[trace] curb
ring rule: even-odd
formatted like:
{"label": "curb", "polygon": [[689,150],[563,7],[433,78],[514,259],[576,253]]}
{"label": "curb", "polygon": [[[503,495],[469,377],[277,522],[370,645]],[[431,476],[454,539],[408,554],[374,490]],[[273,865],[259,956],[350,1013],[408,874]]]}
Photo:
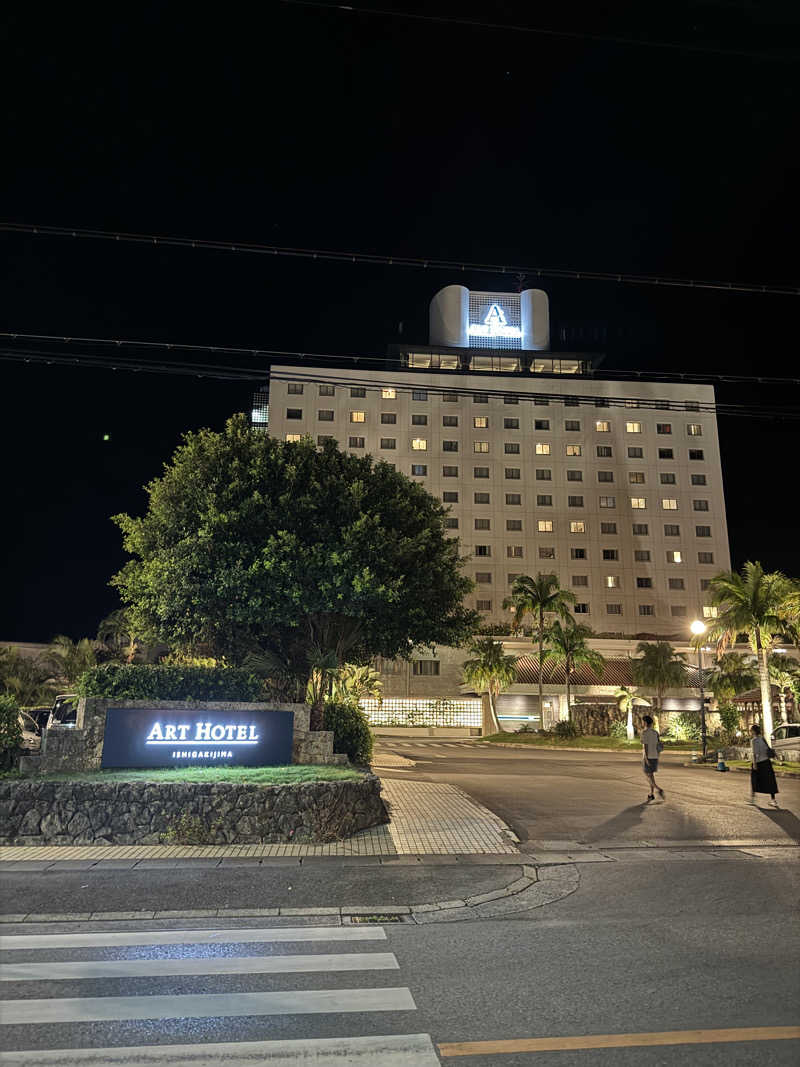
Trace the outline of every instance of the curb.
{"label": "curb", "polygon": [[[773,766],[776,777],[781,777],[793,779],[800,779],[800,773],[782,770]],[[716,771],[716,766],[712,764],[705,765],[701,763],[684,763],[683,767],[699,768],[699,769]],[[743,767],[729,767],[728,771],[737,771],[743,773],[749,773],[751,768]]]}
{"label": "curb", "polygon": [[[628,749],[624,750],[604,748],[545,745],[530,744],[522,742],[500,742],[479,741],[470,743],[484,745],[490,748],[501,748],[542,752],[579,752],[598,753],[614,755],[640,755],[640,751],[636,749]],[[666,749],[659,755],[671,755],[684,756],[686,752]]]}

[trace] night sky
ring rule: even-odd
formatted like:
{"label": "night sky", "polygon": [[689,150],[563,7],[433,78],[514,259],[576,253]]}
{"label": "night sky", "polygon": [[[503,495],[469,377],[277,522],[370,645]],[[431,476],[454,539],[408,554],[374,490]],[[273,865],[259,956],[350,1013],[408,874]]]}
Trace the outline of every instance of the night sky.
{"label": "night sky", "polygon": [[[11,15],[2,26],[6,74],[2,215],[8,221],[423,257],[798,286],[800,6],[743,0],[616,5],[613,15],[594,4],[414,4],[380,3],[382,9],[456,15],[576,34],[560,36],[266,1],[251,21],[249,9],[148,7],[98,9],[90,24],[71,8]],[[159,472],[185,430],[221,426],[232,412],[250,409],[251,384],[0,361],[3,476],[1,640],[46,641],[58,632],[89,636],[118,601],[106,582],[125,560],[111,513],[144,508],[142,486]],[[453,281],[475,289],[516,289],[516,278],[5,234],[2,240],[2,330],[28,333],[154,340],[381,356],[398,337],[426,344],[428,300]],[[574,281],[539,281],[529,276],[524,283],[550,292],[554,339],[562,328],[597,338],[608,368],[798,377],[797,297]],[[727,384],[717,390],[722,402],[774,406],[775,419],[722,418],[720,427],[732,554],[735,567],[750,557],[800,576],[799,526],[788,502],[797,489],[800,424],[784,417],[800,410],[800,388]],[[608,38],[641,39],[672,47],[615,43]]]}

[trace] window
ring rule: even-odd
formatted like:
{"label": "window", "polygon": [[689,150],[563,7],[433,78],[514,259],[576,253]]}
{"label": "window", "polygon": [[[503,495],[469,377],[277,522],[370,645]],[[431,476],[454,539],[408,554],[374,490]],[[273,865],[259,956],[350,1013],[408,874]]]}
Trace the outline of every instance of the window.
{"label": "window", "polygon": [[670,613],[672,617],[685,617],[687,613],[687,608],[683,605],[670,605]]}
{"label": "window", "polygon": [[521,494],[517,493],[505,493],[505,501],[506,505],[511,506],[516,506],[521,505]]}
{"label": "window", "polygon": [[637,588],[652,588],[652,578],[648,577],[636,577],[636,584]]}
{"label": "window", "polygon": [[613,454],[612,446],[596,446],[596,454],[598,458],[611,458]]}
{"label": "window", "polygon": [[707,499],[693,499],[693,510],[698,511],[707,512],[709,509],[709,503]]}
{"label": "window", "polygon": [[702,426],[699,424],[687,424],[686,430],[688,436],[702,436]]}
{"label": "window", "polygon": [[581,445],[571,445],[567,444],[566,447],[566,455],[569,457],[577,457],[582,455],[582,449]]}
{"label": "window", "polygon": [[335,386],[326,384],[319,384],[319,396],[335,396]]}
{"label": "window", "polygon": [[459,452],[459,444],[457,440],[442,440],[442,451],[447,452]]}
{"label": "window", "polygon": [[579,603],[575,603],[572,609],[574,614],[589,614],[589,607],[588,603],[581,602]]}
{"label": "window", "polygon": [[649,604],[638,604],[638,614],[641,616],[655,616],[655,609],[653,605]]}
{"label": "window", "polygon": [[699,525],[695,527],[696,537],[711,537],[711,527],[706,525],[700,526]]}
{"label": "window", "polygon": [[474,478],[489,479],[489,467],[474,467],[473,472]]}
{"label": "window", "polygon": [[519,418],[504,418],[503,423],[504,429],[519,429]]}
{"label": "window", "polygon": [[522,520],[516,519],[506,519],[506,531],[522,531]]}
{"label": "window", "polygon": [[669,410],[670,404],[669,400],[661,399],[656,399],[654,402],[654,408],[661,410]]}
{"label": "window", "polygon": [[422,451],[427,450],[427,439],[421,438],[413,438],[411,442],[411,446],[412,450],[418,451]]}
{"label": "window", "polygon": [[486,612],[491,612],[492,608],[492,600],[485,600],[477,599],[476,602],[476,610]]}
{"label": "window", "polygon": [[302,395],[304,387],[303,383],[295,382],[287,382],[287,390],[288,394],[293,395]]}
{"label": "window", "polygon": [[704,450],[700,449],[689,449],[689,461],[704,461]]}
{"label": "window", "polygon": [[715,606],[703,606],[703,618],[718,618],[718,608]]}
{"label": "window", "polygon": [[351,410],[349,416],[349,421],[352,423],[364,423],[366,420],[366,412],[357,410]]}
{"label": "window", "polygon": [[380,449],[396,449],[396,438],[380,438]]}
{"label": "window", "polygon": [[662,498],[661,502],[661,506],[662,510],[677,510],[678,506],[676,498]]}
{"label": "window", "polygon": [[565,397],[563,401],[564,406],[580,406],[580,402],[578,398],[574,397]]}
{"label": "window", "polygon": [[475,545],[474,552],[475,556],[484,557],[491,557],[491,546],[487,545]]}
{"label": "window", "polygon": [[618,531],[616,522],[601,522],[600,526],[601,530],[601,534],[610,535],[616,535]]}
{"label": "window", "polygon": [[680,536],[680,526],[677,524],[664,524],[664,536]]}
{"label": "window", "polygon": [[537,468],[535,474],[536,480],[548,481],[552,480],[552,473],[550,469],[545,469]]}
{"label": "window", "polygon": [[475,580],[477,584],[491,584],[492,580],[491,572],[476,572],[475,576]]}
{"label": "window", "polygon": [[656,428],[657,434],[662,435],[671,435],[672,431],[672,423],[657,423]]}
{"label": "window", "polygon": [[634,536],[649,536],[649,525],[646,523],[632,523],[632,532]]}
{"label": "window", "polygon": [[479,530],[489,530],[491,527],[491,520],[488,518],[474,518],[474,529]]}
{"label": "window", "polygon": [[598,482],[606,483],[610,483],[614,481],[614,475],[612,471],[598,471],[597,476]]}
{"label": "window", "polygon": [[516,579],[520,577],[520,573],[515,573],[509,572],[507,576],[507,581],[509,586],[513,586]]}
{"label": "window", "polygon": [[567,501],[569,507],[584,507],[584,497],[581,495],[569,495]]}
{"label": "window", "polygon": [[622,615],[623,613],[621,604],[618,603],[614,604],[606,604],[606,608],[607,614],[612,615]]}
{"label": "window", "polygon": [[572,482],[579,482],[583,480],[583,472],[579,470],[571,469],[566,470],[566,477],[567,481]]}
{"label": "window", "polygon": [[691,474],[691,485],[696,486],[705,486],[707,483],[706,474]]}
{"label": "window", "polygon": [[695,401],[686,401],[684,406],[686,411],[699,411],[700,407],[699,402]]}
{"label": "window", "polygon": [[417,464],[411,464],[411,476],[427,476],[427,465]]}
{"label": "window", "polygon": [[570,558],[574,560],[585,560],[587,557],[587,550],[584,548],[571,548],[570,553]]}
{"label": "window", "polygon": [[571,579],[571,584],[575,587],[588,587],[589,583],[588,575],[573,575]]}
{"label": "window", "polygon": [[541,396],[534,397],[534,406],[549,406],[549,399]]}
{"label": "window", "polygon": [[428,395],[427,391],[423,390],[413,390],[412,393],[412,400],[416,402],[426,402],[428,399]]}
{"label": "window", "polygon": [[484,416],[479,417],[473,417],[473,428],[479,429],[488,428],[489,422],[488,417]]}
{"label": "window", "polygon": [[474,504],[490,504],[490,494],[485,492],[474,492]]}
{"label": "window", "polygon": [[448,392],[443,393],[441,398],[442,402],[459,402],[459,394]]}
{"label": "window", "polygon": [[365,447],[365,437],[354,437],[350,436],[349,439],[349,447],[352,448],[361,449]]}
{"label": "window", "polygon": [[458,491],[445,491],[442,495],[443,502],[448,503],[459,503],[459,495]]}
{"label": "window", "polygon": [[586,533],[586,525],[584,520],[572,520],[569,524],[569,532],[573,534],[582,534]]}
{"label": "window", "polygon": [[611,425],[609,421],[601,420],[595,421],[595,428],[596,432],[610,432],[611,428]]}
{"label": "window", "polygon": [[581,425],[580,420],[565,420],[564,425],[565,431],[571,432],[580,431]]}
{"label": "window", "polygon": [[414,676],[439,676],[440,672],[440,662],[435,660],[414,660],[412,663],[412,672]]}
{"label": "window", "polygon": [[650,550],[634,550],[634,560],[637,562],[651,562],[651,555]]}
{"label": "window", "polygon": [[289,433],[285,435],[285,441],[288,443],[296,443],[302,440],[302,434]]}
{"label": "window", "polygon": [[488,404],[488,395],[484,394],[473,394],[473,403],[478,404]]}
{"label": "window", "polygon": [[700,579],[700,587],[701,591],[707,591],[710,587],[711,579]]}
{"label": "window", "polygon": [[443,427],[458,427],[459,423],[459,417],[455,415],[443,415],[442,418],[442,423]]}
{"label": "window", "polygon": [[536,501],[538,506],[543,507],[547,507],[552,506],[553,500],[552,495],[549,495],[537,495]]}
{"label": "window", "polygon": [[425,414],[412,414],[411,419],[411,424],[415,426],[423,426],[428,424],[428,416]]}
{"label": "window", "polygon": [[513,545],[515,546],[509,545],[507,548],[507,556],[510,558],[523,558],[523,546]]}
{"label": "window", "polygon": [[506,395],[504,398],[504,404],[509,405],[517,405],[519,402],[519,397],[511,395]]}
{"label": "window", "polygon": [[602,549],[602,559],[605,561],[618,561],[619,557],[619,551],[616,549]]}
{"label": "window", "polygon": [[682,556],[682,552],[679,550],[671,550],[666,552],[666,561],[669,563],[675,563],[679,564],[683,562]]}
{"label": "window", "polygon": [[547,519],[540,519],[537,523],[537,529],[539,533],[546,532],[553,532],[553,520]]}
{"label": "window", "polygon": [[551,547],[539,546],[538,551],[538,559],[556,559],[555,547]]}
{"label": "window", "polygon": [[671,590],[681,590],[685,589],[685,579],[681,578],[668,578],[668,588]]}
{"label": "window", "polygon": [[632,446],[627,448],[627,457],[630,459],[642,459],[644,455],[644,448],[636,446]]}
{"label": "window", "polygon": [[676,476],[674,472],[661,472],[660,475],[660,484],[671,485],[676,484]]}
{"label": "window", "polygon": [[448,465],[444,465],[442,468],[442,477],[459,477],[459,470],[458,466]]}
{"label": "window", "polygon": [[[298,420],[303,418],[303,409],[288,408],[286,411],[286,419]],[[333,413],[332,411],[329,413],[332,421],[333,417]]]}
{"label": "window", "polygon": [[536,442],[535,447],[535,455],[551,455],[551,447],[549,443]]}
{"label": "window", "polygon": [[550,428],[550,424],[549,420],[543,419],[535,419],[534,422],[534,429],[538,431],[548,431]]}
{"label": "window", "polygon": [[333,435],[318,435],[317,440],[317,445],[324,445],[326,442],[334,440]]}
{"label": "window", "polygon": [[638,399],[626,399],[624,407],[629,408],[639,408],[640,404]]}
{"label": "window", "polygon": [[672,460],[674,457],[674,453],[672,448],[658,448],[658,458],[661,460]]}
{"label": "window", "polygon": [[445,519],[445,528],[452,529],[457,529],[459,525],[459,518],[447,517]]}
{"label": "window", "polygon": [[382,388],[381,393],[381,399],[396,399],[396,388]]}
{"label": "window", "polygon": [[639,422],[626,422],[626,433],[642,433],[642,424]]}
{"label": "window", "polygon": [[645,484],[645,473],[638,471],[630,471],[628,475],[628,479],[630,484]]}
{"label": "window", "polygon": [[505,478],[511,480],[521,480],[521,468],[505,468]]}
{"label": "window", "polygon": [[714,556],[713,552],[698,552],[698,562],[701,564],[714,564]]}
{"label": "window", "polygon": [[366,398],[366,388],[362,387],[350,387],[350,398]]}
{"label": "window", "polygon": [[517,442],[506,442],[504,445],[504,454],[520,454],[520,444]]}
{"label": "window", "polygon": [[397,418],[396,413],[388,412],[382,412],[380,422],[384,425],[393,425],[397,423]]}
{"label": "window", "polygon": [[603,398],[599,397],[594,399],[594,406],[597,408],[602,408],[609,407],[610,403],[608,398]]}
{"label": "window", "polygon": [[639,510],[646,509],[646,498],[636,497],[630,497],[630,504],[632,509]]}

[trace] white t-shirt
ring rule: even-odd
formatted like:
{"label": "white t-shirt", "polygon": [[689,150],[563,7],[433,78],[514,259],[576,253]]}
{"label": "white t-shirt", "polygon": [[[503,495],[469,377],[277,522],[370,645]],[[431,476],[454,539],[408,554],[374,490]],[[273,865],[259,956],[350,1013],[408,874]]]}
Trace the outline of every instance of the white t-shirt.
{"label": "white t-shirt", "polygon": [[763,736],[757,735],[751,739],[752,758],[755,763],[761,762],[769,759],[769,752],[767,743]]}
{"label": "white t-shirt", "polygon": [[651,727],[642,731],[640,736],[646,755],[648,759],[657,759],[659,755],[658,747],[659,735],[657,731]]}

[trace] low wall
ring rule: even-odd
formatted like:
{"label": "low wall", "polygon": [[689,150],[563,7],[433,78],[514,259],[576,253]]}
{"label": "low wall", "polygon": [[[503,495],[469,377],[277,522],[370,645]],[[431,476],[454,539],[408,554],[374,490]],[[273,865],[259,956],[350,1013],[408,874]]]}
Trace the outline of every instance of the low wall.
{"label": "low wall", "polygon": [[159,844],[165,839],[171,843],[205,844],[333,841],[389,821],[378,778],[371,774],[357,780],[308,783],[300,785],[264,786],[235,783],[78,782],[30,780],[0,780],[0,843],[13,845],[124,844]]}

